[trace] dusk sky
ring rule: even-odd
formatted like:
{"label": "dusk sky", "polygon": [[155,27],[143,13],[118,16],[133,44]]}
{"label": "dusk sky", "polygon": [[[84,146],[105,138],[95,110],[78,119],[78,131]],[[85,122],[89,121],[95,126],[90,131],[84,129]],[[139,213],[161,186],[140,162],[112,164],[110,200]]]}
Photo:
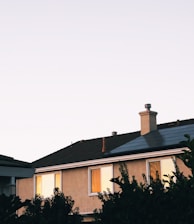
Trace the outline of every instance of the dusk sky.
{"label": "dusk sky", "polygon": [[16,159],[31,162],[78,141],[84,139],[89,139],[111,135],[112,131],[122,134],[140,130],[140,121],[139,112],[144,110],[144,104],[151,103],[153,111],[158,111],[157,122],[162,123],[173,121],[194,118],[194,0],[165,0],[161,1],[153,0],[140,0],[136,1],[126,0],[115,1],[103,0],[35,0],[31,1],[27,0],[0,0],[0,154],[10,156]]}

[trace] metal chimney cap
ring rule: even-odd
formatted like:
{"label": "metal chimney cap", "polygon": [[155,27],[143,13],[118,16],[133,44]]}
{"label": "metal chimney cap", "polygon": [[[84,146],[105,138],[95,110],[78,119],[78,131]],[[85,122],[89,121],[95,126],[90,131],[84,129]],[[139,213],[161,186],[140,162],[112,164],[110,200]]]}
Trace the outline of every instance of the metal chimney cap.
{"label": "metal chimney cap", "polygon": [[151,108],[151,104],[145,104],[145,107],[149,112]]}
{"label": "metal chimney cap", "polygon": [[112,136],[116,136],[117,134],[117,132],[116,131],[112,131]]}

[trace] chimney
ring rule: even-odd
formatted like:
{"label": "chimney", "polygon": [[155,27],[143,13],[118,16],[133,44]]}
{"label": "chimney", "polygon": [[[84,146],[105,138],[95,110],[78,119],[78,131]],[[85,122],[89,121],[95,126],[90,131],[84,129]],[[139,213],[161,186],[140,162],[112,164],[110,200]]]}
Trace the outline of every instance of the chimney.
{"label": "chimney", "polygon": [[102,140],[102,152],[105,152],[106,150],[106,144],[105,137],[103,137]]}
{"label": "chimney", "polygon": [[146,111],[141,112],[139,113],[141,118],[141,135],[144,135],[152,131],[157,130],[157,124],[156,120],[157,112],[155,112],[150,110],[151,108],[151,104],[145,104]]}

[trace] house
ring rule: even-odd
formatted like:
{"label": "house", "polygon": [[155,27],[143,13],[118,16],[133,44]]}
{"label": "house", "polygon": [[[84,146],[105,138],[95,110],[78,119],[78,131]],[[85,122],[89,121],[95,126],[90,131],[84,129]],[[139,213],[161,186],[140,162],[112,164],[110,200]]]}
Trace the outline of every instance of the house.
{"label": "house", "polygon": [[11,195],[15,195],[16,193],[16,180],[20,179],[21,178],[32,178],[34,174],[35,169],[31,167],[31,164],[29,163],[17,160],[14,159],[14,158],[3,155],[0,155],[0,194],[4,194],[8,196]]}
{"label": "house", "polygon": [[[146,110],[139,113],[141,126],[140,131],[124,134],[118,134],[114,131],[111,136],[99,138],[79,141],[53,153],[37,160],[31,164],[36,169],[33,178],[21,179],[17,181],[17,194],[23,199],[29,199],[33,197],[37,194],[47,197],[51,195],[55,187],[59,187],[63,191],[65,195],[70,195],[75,201],[75,207],[79,207],[79,211],[83,216],[88,217],[93,214],[94,208],[101,208],[101,203],[97,196],[97,192],[102,192],[108,189],[113,192],[118,190],[118,186],[109,181],[112,177],[116,177],[120,175],[119,170],[119,166],[120,162],[126,162],[130,176],[135,176],[138,182],[143,182],[142,174],[146,174],[148,181],[151,174],[154,178],[157,169],[161,177],[165,174],[171,174],[174,169],[174,164],[172,158],[181,153],[184,148],[180,141],[185,140],[184,135],[189,134],[193,139],[194,135],[194,119],[182,120],[157,125],[157,112],[151,111],[151,104],[145,104]],[[184,165],[182,161],[176,158],[179,168],[188,176],[189,171]]]}

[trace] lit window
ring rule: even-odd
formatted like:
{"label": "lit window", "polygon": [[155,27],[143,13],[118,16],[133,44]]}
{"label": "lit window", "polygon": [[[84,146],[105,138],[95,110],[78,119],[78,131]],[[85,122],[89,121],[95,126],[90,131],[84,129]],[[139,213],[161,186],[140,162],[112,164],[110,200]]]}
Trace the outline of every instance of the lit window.
{"label": "lit window", "polygon": [[113,189],[113,183],[110,181],[113,176],[113,169],[112,165],[108,165],[110,166],[95,167],[89,168],[89,193],[92,194],[96,194],[96,193],[105,191],[110,190],[112,193]]}
{"label": "lit window", "polygon": [[173,176],[173,171],[174,173],[175,169],[174,163],[172,158],[161,158],[163,159],[153,160],[149,160],[148,163],[148,178],[149,180],[151,176],[154,180],[157,178],[157,174],[161,180],[168,180],[168,178],[163,175],[168,175]]}
{"label": "lit window", "polygon": [[35,180],[35,194],[37,194],[42,196],[46,198],[47,197],[49,197],[53,195],[54,188],[61,188],[61,173],[47,173],[49,174],[36,175]]}

